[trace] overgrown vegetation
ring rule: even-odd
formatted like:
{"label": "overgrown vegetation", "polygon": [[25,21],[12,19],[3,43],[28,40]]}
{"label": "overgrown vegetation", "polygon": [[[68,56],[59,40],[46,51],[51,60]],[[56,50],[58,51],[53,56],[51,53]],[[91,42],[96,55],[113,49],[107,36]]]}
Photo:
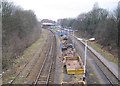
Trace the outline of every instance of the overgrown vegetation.
{"label": "overgrown vegetation", "polygon": [[40,31],[40,26],[36,18],[36,16],[32,10],[24,10],[21,8],[15,5],[14,4],[14,3],[6,1],[8,0],[3,0],[2,3],[2,35],[3,39],[2,42],[2,46],[3,54],[2,55],[3,59],[2,57],[3,63],[3,69],[8,69],[12,63],[15,61],[13,60],[19,57],[19,56],[24,50],[26,48],[29,46],[39,38],[41,30]]}
{"label": "overgrown vegetation", "polygon": [[118,51],[118,30],[120,26],[120,2],[118,2],[118,6],[117,7],[114,11],[115,12],[110,12],[105,9],[99,7],[98,4],[99,3],[95,3],[92,10],[87,13],[80,14],[76,19],[72,19],[68,18],[62,19],[59,20],[62,27],[72,27],[72,29],[77,29],[79,33],[82,37],[87,38],[94,37],[96,38],[96,42],[102,45],[103,47],[104,48],[117,57]]}

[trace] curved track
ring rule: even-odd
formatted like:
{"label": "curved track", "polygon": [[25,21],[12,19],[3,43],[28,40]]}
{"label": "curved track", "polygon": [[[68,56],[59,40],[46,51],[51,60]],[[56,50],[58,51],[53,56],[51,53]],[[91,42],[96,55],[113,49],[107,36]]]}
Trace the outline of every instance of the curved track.
{"label": "curved track", "polygon": [[[92,58],[94,61],[96,65],[102,73],[104,76],[104,78],[105,76],[108,82],[106,82],[112,86],[117,85],[120,81],[120,79],[115,75],[113,71],[110,70],[108,66],[103,62],[105,61],[103,61],[93,52],[88,48],[88,53],[92,55],[93,57]],[[80,45],[82,43],[84,47],[86,45],[82,42],[77,40],[78,43],[79,41]],[[74,36],[74,38],[75,38],[75,37]],[[76,46],[76,48],[77,48],[77,47]]]}
{"label": "curved track", "polygon": [[[56,53],[55,55],[56,45],[56,41],[54,33],[51,31],[50,32],[50,36],[49,41],[50,42],[46,41],[48,43],[45,43],[42,49],[42,52],[39,52],[39,49],[33,56],[37,53],[39,53],[39,57],[43,54],[47,55],[43,58],[45,58],[43,63],[41,67],[38,75],[37,76],[36,80],[34,82],[35,85],[40,84],[42,83],[38,83],[41,77],[42,82],[46,77],[46,83],[50,83],[50,80],[52,82],[53,81],[53,77],[51,76],[54,75],[50,73],[54,73],[54,63],[55,61],[54,62],[55,58]],[[16,80],[19,80],[19,78],[23,70],[24,71],[25,70],[27,66],[30,62],[31,61],[34,59],[32,58],[31,60],[26,63],[21,71],[19,71],[19,72],[15,77],[12,81],[11,79],[11,81],[8,85],[10,86],[13,85]],[[36,64],[34,64],[31,69],[31,71],[30,70],[27,76],[31,73],[31,72],[33,68]],[[47,46],[47,51],[46,49]],[[43,76],[44,75],[46,76]]]}
{"label": "curved track", "polygon": [[[23,70],[18,71],[20,72],[15,76],[15,79],[14,77],[12,81],[11,79],[11,83],[10,81],[9,86],[12,86],[10,85],[14,84],[15,81],[19,78],[21,73],[23,72],[21,71],[24,71],[27,66],[30,62],[31,61],[34,59],[32,58],[31,60],[26,63],[22,69]],[[40,54],[39,51],[39,50],[32,56],[34,56],[37,52],[38,54],[39,52],[39,56],[41,56],[41,55],[45,49],[44,46],[41,53],[40,51]],[[29,75],[31,71],[30,71],[27,76]],[[33,64],[32,69],[34,66]],[[46,44],[43,45],[46,46]]]}
{"label": "curved track", "polygon": [[51,42],[49,43],[49,47],[47,52],[46,55],[46,56],[42,65],[42,67],[41,67],[36,79],[35,78],[34,86],[41,84],[46,84],[46,85],[50,83],[52,80],[51,81],[52,77],[51,74],[52,72],[51,71],[53,70],[53,66],[55,61],[55,56],[56,56],[55,52],[56,46],[56,40],[53,32],[51,30],[52,33],[50,37]]}
{"label": "curved track", "polygon": [[[117,84],[119,83],[117,82],[120,82],[119,78],[115,76],[115,74],[108,68],[106,64],[95,55],[97,57],[93,59],[96,61],[96,64],[106,78],[108,80],[109,84],[111,84],[113,86]],[[93,51],[92,53],[94,54]]]}

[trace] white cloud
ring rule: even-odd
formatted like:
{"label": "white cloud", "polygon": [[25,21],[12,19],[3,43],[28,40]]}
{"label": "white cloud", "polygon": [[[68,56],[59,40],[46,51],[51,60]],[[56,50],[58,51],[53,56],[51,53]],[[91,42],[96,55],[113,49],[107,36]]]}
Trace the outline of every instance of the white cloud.
{"label": "white cloud", "polygon": [[93,6],[94,3],[97,2],[98,2],[99,6],[107,9],[112,10],[117,6],[117,2],[120,0],[13,0],[11,1],[15,2],[16,5],[20,5],[21,6],[25,9],[31,9],[36,13],[37,17],[41,19],[46,18],[53,19],[55,20],[59,18],[71,17],[75,17],[81,13],[83,12],[87,12],[91,10]]}

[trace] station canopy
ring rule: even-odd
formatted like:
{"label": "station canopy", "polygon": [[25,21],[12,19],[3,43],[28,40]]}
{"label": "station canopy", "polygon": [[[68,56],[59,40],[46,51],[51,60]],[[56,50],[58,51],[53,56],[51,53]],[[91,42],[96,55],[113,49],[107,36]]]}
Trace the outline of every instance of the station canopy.
{"label": "station canopy", "polygon": [[42,25],[50,26],[54,26],[56,24],[50,23],[42,23]]}

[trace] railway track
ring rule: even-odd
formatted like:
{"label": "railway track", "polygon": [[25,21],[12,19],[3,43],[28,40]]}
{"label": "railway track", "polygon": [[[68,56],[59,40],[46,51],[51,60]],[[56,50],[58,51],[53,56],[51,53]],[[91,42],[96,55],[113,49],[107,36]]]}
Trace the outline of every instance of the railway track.
{"label": "railway track", "polygon": [[[32,61],[34,57],[32,58],[31,60],[26,63],[22,69],[23,70],[18,71],[20,72],[15,76],[16,77],[11,80],[10,81],[8,84],[8,86],[10,86],[17,83],[15,83],[18,79],[19,81],[19,77],[21,77],[22,72],[26,69],[27,65],[31,62],[30,61]],[[45,50],[47,49],[45,48],[49,48],[47,47],[51,46],[49,42],[48,41],[47,39],[46,42],[44,45],[42,49],[42,52],[40,52],[38,48],[37,52],[32,56],[35,56],[36,53],[38,53],[38,57],[40,57],[44,54],[47,54],[49,52]],[[28,72],[26,76],[23,76],[27,78],[31,72],[33,68],[36,64],[33,64],[32,66],[31,64],[31,68],[29,72]],[[54,62],[51,64],[49,65],[51,65],[55,64],[54,63]],[[38,60],[36,60],[36,63],[37,63]],[[50,67],[54,68],[52,66]],[[49,72],[51,72],[50,70]],[[50,40],[51,42],[51,39]],[[55,44],[54,43],[54,45],[55,45]],[[49,62],[48,61],[48,63],[49,63]],[[50,77],[50,76],[49,75],[49,77]]]}
{"label": "railway track", "polygon": [[[120,83],[120,79],[115,75],[113,71],[110,70],[108,66],[104,63],[105,62],[100,59],[100,57],[99,59],[97,55],[88,48],[88,52],[93,55],[95,55],[91,58],[95,60],[94,61],[96,65],[101,71],[104,76],[105,76],[108,81],[107,83],[108,83],[112,86],[114,86],[115,84],[115,86],[119,84],[120,84],[119,81]],[[85,44],[79,41],[79,42],[83,44],[84,47],[85,45]],[[78,40],[77,39],[77,41],[78,41]]]}
{"label": "railway track", "polygon": [[46,84],[47,85],[52,82],[53,78],[52,76],[51,76],[54,71],[54,66],[53,68],[55,60],[55,57],[56,53],[55,55],[56,43],[55,44],[56,40],[54,36],[55,35],[51,35],[50,39],[51,38],[50,46],[48,50],[44,60],[41,68],[40,69],[38,74],[33,84],[34,84],[34,86],[41,84]]}
{"label": "railway track", "polygon": [[[108,85],[109,84],[112,86],[116,85],[115,86],[118,84],[119,80],[111,70],[105,65],[103,61],[102,62],[99,58],[95,58],[93,59],[97,62],[95,62],[98,67],[101,71],[108,81]],[[97,56],[96,55],[96,57],[97,57]]]}
{"label": "railway track", "polygon": [[[33,58],[24,65],[24,67],[22,68],[22,70],[19,71],[19,73],[15,76],[15,78],[14,78],[8,83],[9,86],[11,86],[12,84],[16,84],[14,83],[17,79],[19,79],[20,75],[22,73],[22,71],[24,71],[28,64],[30,63],[30,61],[32,61],[33,60]],[[42,52],[39,53],[39,49],[37,51],[33,56],[35,56],[36,53],[39,53],[39,58],[42,55],[42,53],[44,53],[44,51],[46,47],[43,47]],[[28,74],[26,76],[27,77],[30,74],[31,71],[30,72],[28,72]],[[33,64],[31,69],[34,67],[35,64],[34,65]],[[44,44],[44,46],[46,46],[47,45],[47,43]]]}

